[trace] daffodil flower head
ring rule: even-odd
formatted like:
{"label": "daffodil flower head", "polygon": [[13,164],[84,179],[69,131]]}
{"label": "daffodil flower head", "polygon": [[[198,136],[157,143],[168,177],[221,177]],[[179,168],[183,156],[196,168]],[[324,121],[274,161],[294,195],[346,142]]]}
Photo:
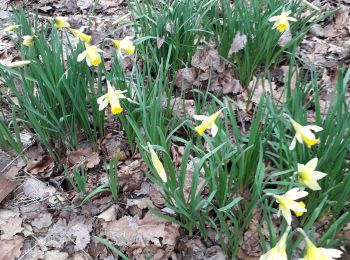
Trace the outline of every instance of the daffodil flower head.
{"label": "daffodil flower head", "polygon": [[82,32],[82,29],[75,29],[69,28],[69,30],[72,34],[74,36],[82,41],[87,42],[85,43],[90,43],[92,38],[92,37]]}
{"label": "daffodil flower head", "polygon": [[282,236],[277,244],[271,249],[266,253],[259,258],[259,260],[288,260],[286,251],[286,247],[288,235],[291,228],[288,225],[287,229]]}
{"label": "daffodil flower head", "polygon": [[71,25],[67,22],[68,20],[68,18],[66,17],[57,17],[55,18],[54,19],[54,23],[58,30],[62,30],[62,28],[69,28],[70,26]]}
{"label": "daffodil flower head", "polygon": [[167,176],[165,171],[163,165],[155,152],[152,147],[150,143],[148,141],[147,145],[149,149],[149,151],[151,155],[151,160],[152,164],[156,170],[156,171],[159,176],[163,181],[164,183],[167,182]]}
{"label": "daffodil flower head", "polygon": [[18,28],[22,26],[23,25],[10,25],[1,30],[3,32],[9,32],[13,31]]}
{"label": "daffodil flower head", "polygon": [[304,258],[304,260],[334,260],[341,257],[342,253],[342,251],[336,249],[326,248],[317,248],[307,236],[303,230],[299,228],[297,230],[301,233],[303,234],[306,244],[306,250]]}
{"label": "daffodil flower head", "polygon": [[20,61],[16,61],[11,63],[6,66],[10,68],[15,68],[22,67],[31,63],[31,61],[27,60],[22,60]]}
{"label": "daffodil flower head", "polygon": [[202,122],[199,126],[195,127],[195,131],[201,136],[203,136],[204,132],[208,129],[211,129],[211,134],[214,138],[215,137],[218,131],[218,127],[215,123],[216,120],[221,113],[224,108],[222,109],[221,109],[215,113],[209,116],[201,115],[195,115],[192,117],[196,120],[202,121]]}
{"label": "daffodil flower head", "polygon": [[25,35],[27,36],[22,36],[23,41],[23,45],[28,46],[26,47],[30,47],[34,45],[34,36],[33,36]]}
{"label": "daffodil flower head", "polygon": [[99,109],[100,111],[104,109],[110,104],[112,114],[117,114],[122,113],[123,109],[120,104],[120,99],[126,99],[131,102],[132,102],[132,100],[124,95],[123,93],[127,92],[127,90],[124,91],[118,90],[113,89],[113,88],[107,80],[108,92],[108,93],[103,95],[97,99],[97,103],[99,104]]}
{"label": "daffodil flower head", "polygon": [[302,144],[303,142],[308,146],[306,147],[310,148],[315,145],[320,141],[316,138],[314,133],[311,131],[318,132],[319,132],[323,130],[323,128],[316,125],[312,125],[304,126],[301,125],[291,118],[289,118],[290,121],[296,133],[289,148],[289,150],[293,150],[294,149],[296,145],[296,141],[297,141]]}
{"label": "daffodil flower head", "polygon": [[86,43],[85,44],[85,51],[79,54],[77,60],[79,62],[80,62],[85,59],[89,67],[94,66],[98,66],[102,61],[101,57],[99,53],[103,51],[97,47],[99,46],[94,45],[90,45]]}
{"label": "daffodil flower head", "polygon": [[315,170],[317,166],[318,160],[319,159],[315,158],[311,160],[305,165],[303,164],[298,164],[298,172],[299,182],[305,185],[312,190],[321,190],[321,188],[318,183],[317,181],[325,177],[328,174],[319,171],[315,171]]}
{"label": "daffodil flower head", "polygon": [[122,40],[112,40],[113,44],[118,50],[121,55],[121,51],[125,52],[129,54],[134,54],[135,50],[135,47],[132,41],[130,40],[134,37],[128,36],[127,36]]}
{"label": "daffodil flower head", "polygon": [[275,22],[272,28],[272,29],[276,29],[280,32],[288,31],[290,27],[289,22],[290,21],[294,21],[292,22],[298,21],[294,18],[289,16],[291,13],[290,9],[287,13],[284,9],[281,14],[278,16],[274,16],[269,19],[269,22]]}
{"label": "daffodil flower head", "polygon": [[291,225],[292,216],[291,215],[291,211],[298,212],[306,212],[305,206],[300,205],[296,200],[307,196],[308,192],[304,191],[300,191],[299,188],[293,188],[287,192],[283,195],[269,194],[267,195],[272,195],[276,200],[279,205],[279,210],[278,214],[281,212],[286,221],[288,225]]}

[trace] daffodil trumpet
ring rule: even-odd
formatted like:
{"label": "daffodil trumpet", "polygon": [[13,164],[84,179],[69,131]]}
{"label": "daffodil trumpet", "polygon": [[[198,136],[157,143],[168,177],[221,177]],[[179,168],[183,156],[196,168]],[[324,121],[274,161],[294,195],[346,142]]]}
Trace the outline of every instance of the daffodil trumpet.
{"label": "daffodil trumpet", "polygon": [[221,109],[215,113],[209,116],[203,115],[195,115],[192,117],[196,120],[202,121],[203,122],[199,125],[195,127],[195,131],[201,136],[203,136],[204,132],[208,129],[212,130],[211,131],[211,135],[214,137],[215,137],[218,131],[218,127],[215,123],[216,120],[221,113],[224,108]]}
{"label": "daffodil trumpet", "polygon": [[84,51],[78,55],[77,61],[80,62],[85,59],[89,67],[94,66],[98,66],[102,61],[101,57],[99,53],[103,52],[102,50],[97,47],[99,46],[91,45],[87,44],[89,43],[85,43],[85,51]]}
{"label": "daffodil trumpet", "polygon": [[92,38],[91,36],[84,33],[83,34],[83,29],[78,29],[68,28],[68,29],[73,36],[89,44],[90,43]]}
{"label": "daffodil trumpet", "polygon": [[23,42],[22,42],[24,46],[30,47],[34,45],[34,40],[35,36],[25,35],[26,36],[22,36]]}
{"label": "daffodil trumpet", "polygon": [[118,40],[110,39],[115,47],[116,47],[118,51],[118,55],[122,57],[122,52],[124,52],[131,55],[135,53],[135,49],[136,49],[132,41],[130,41],[134,38],[130,36],[126,36],[124,39],[120,40]]}
{"label": "daffodil trumpet", "polygon": [[64,28],[69,28],[70,26],[71,25],[67,22],[68,20],[68,18],[64,17],[57,17],[55,18],[54,19],[54,23],[58,30],[62,30]]}

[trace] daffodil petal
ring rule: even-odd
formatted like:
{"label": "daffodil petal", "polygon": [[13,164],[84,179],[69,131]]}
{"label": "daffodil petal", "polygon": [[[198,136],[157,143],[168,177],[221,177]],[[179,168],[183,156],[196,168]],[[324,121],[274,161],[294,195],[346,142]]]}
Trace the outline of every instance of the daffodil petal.
{"label": "daffodil petal", "polygon": [[85,51],[81,53],[80,53],[77,58],[77,61],[80,62],[85,59],[87,55],[86,51]]}
{"label": "daffodil petal", "polygon": [[327,174],[319,171],[313,171],[313,177],[315,180],[319,180],[327,176]]}
{"label": "daffodil petal", "polygon": [[315,170],[317,166],[318,160],[318,158],[314,158],[308,162],[304,167],[304,171],[309,172],[311,172]]}
{"label": "daffodil petal", "polygon": [[279,207],[280,210],[288,225],[291,225],[291,222],[292,218],[290,209],[285,206],[286,205],[280,204]]}
{"label": "daffodil petal", "polygon": [[193,115],[193,118],[196,120],[204,121],[205,120],[209,117],[208,116],[202,115]]}
{"label": "daffodil petal", "polygon": [[214,122],[211,127],[211,133],[214,138],[218,132],[218,127]]}
{"label": "daffodil petal", "polygon": [[295,149],[296,145],[296,137],[294,137],[289,147],[290,152],[291,151]]}

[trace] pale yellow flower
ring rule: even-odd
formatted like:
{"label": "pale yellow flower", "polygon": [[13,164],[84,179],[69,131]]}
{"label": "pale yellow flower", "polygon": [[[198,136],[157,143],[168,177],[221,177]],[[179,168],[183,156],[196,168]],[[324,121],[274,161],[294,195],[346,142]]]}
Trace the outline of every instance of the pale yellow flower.
{"label": "pale yellow flower", "polygon": [[282,236],[277,244],[271,249],[266,253],[259,258],[259,260],[288,260],[288,258],[286,252],[286,247],[287,239],[290,229],[291,229],[289,225],[287,228],[287,229]]}
{"label": "pale yellow flower", "polygon": [[195,130],[201,137],[207,129],[211,129],[211,134],[214,138],[215,137],[218,131],[218,128],[215,122],[218,117],[223,109],[220,109],[220,110],[210,116],[200,115],[195,115],[192,117],[196,120],[199,120],[203,122],[199,125],[200,126],[195,127]]}
{"label": "pale yellow flower", "polygon": [[289,148],[289,150],[293,150],[294,149],[296,145],[296,141],[297,141],[302,144],[303,142],[308,146],[306,147],[310,148],[315,145],[320,141],[316,138],[314,133],[311,131],[318,132],[319,132],[323,130],[323,128],[316,125],[303,126],[298,123],[292,119],[290,118],[291,123],[296,133]]}
{"label": "pale yellow flower", "polygon": [[298,228],[297,230],[304,235],[304,237],[306,244],[306,251],[305,255],[303,259],[306,260],[335,260],[336,258],[340,258],[342,254],[342,251],[336,249],[326,248],[317,248],[306,235],[304,231],[302,229]]}
{"label": "pale yellow flower", "polygon": [[16,61],[11,63],[7,65],[7,67],[12,68],[22,67],[31,63],[31,61],[27,60],[23,60],[19,61]]}
{"label": "pale yellow flower", "polygon": [[30,47],[34,45],[34,36],[31,36],[27,35],[22,37],[23,41],[23,45],[28,46],[26,47]]}
{"label": "pale yellow flower", "polygon": [[328,174],[319,171],[315,171],[318,161],[317,157],[311,160],[305,165],[303,164],[298,164],[298,170],[299,182],[305,185],[311,189],[312,190],[321,190],[321,188],[318,183],[317,181],[323,178]]}
{"label": "pale yellow flower", "polygon": [[82,32],[83,31],[79,29],[75,29],[69,28],[69,31],[77,38],[87,43],[90,43],[92,37]]}
{"label": "pale yellow flower", "polygon": [[102,50],[97,47],[99,46],[91,45],[85,43],[85,46],[86,50],[78,55],[77,61],[80,62],[86,58],[86,61],[89,67],[94,66],[98,66],[102,61],[101,57],[99,53],[99,52],[103,52]]}
{"label": "pale yellow flower", "polygon": [[165,171],[163,165],[155,152],[149,142],[147,143],[151,156],[151,160],[154,167],[156,169],[157,173],[159,176],[163,181],[163,182],[167,182],[167,176]]}
{"label": "pale yellow flower", "polygon": [[291,225],[291,221],[292,219],[291,215],[291,211],[300,212],[306,212],[305,206],[301,206],[296,200],[297,200],[304,197],[308,195],[308,192],[304,191],[300,191],[299,188],[293,188],[283,195],[269,194],[267,195],[272,195],[276,200],[279,205],[279,210],[278,215],[281,211],[288,225]]}
{"label": "pale yellow flower", "polygon": [[[302,212],[294,211],[292,212],[296,215],[295,216],[299,217],[303,215],[305,212]],[[306,207],[305,203],[301,201],[302,202],[298,202],[301,207],[305,208]]]}
{"label": "pale yellow flower", "polygon": [[129,54],[134,54],[135,50],[135,47],[132,41],[131,42],[132,37],[128,36],[121,40],[112,40],[112,41],[114,45],[118,50],[121,55],[121,51],[125,52]]}
{"label": "pale yellow flower", "polygon": [[280,32],[288,31],[290,27],[289,22],[290,21],[294,21],[292,22],[298,21],[294,18],[289,16],[291,13],[291,11],[287,11],[287,12],[283,10],[280,16],[274,16],[269,19],[269,22],[275,22],[272,28],[273,29],[278,28],[276,29]]}
{"label": "pale yellow flower", "polygon": [[122,113],[123,109],[120,104],[120,99],[126,99],[131,102],[132,102],[132,100],[124,95],[123,93],[127,92],[127,90],[123,91],[119,90],[114,90],[108,81],[107,80],[108,92],[108,93],[103,95],[97,99],[97,103],[99,104],[99,109],[100,111],[104,109],[110,104],[112,114],[117,114]]}
{"label": "pale yellow flower", "polygon": [[70,26],[71,25],[67,22],[68,18],[64,17],[58,17],[54,18],[55,27],[56,26],[58,30],[62,30],[62,28],[69,28]]}
{"label": "pale yellow flower", "polygon": [[10,25],[1,30],[1,32],[10,32],[22,26],[23,25]]}

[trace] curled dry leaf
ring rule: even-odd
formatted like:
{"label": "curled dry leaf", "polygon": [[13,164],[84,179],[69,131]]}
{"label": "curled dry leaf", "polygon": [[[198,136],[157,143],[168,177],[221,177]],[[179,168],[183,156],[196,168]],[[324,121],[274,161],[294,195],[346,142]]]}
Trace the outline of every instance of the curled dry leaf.
{"label": "curled dry leaf", "polygon": [[240,31],[238,31],[235,36],[231,45],[230,49],[229,50],[229,54],[227,55],[231,56],[232,54],[237,52],[241,50],[246,46],[247,40],[247,36],[243,34],[240,33]]}
{"label": "curled dry leaf", "polygon": [[178,145],[174,143],[172,143],[171,146],[171,151],[173,162],[175,166],[180,166],[182,163],[182,157],[186,147]]}
{"label": "curled dry leaf", "polygon": [[185,68],[178,70],[176,74],[175,84],[179,89],[186,90],[191,89],[194,82],[196,81],[197,77],[197,72],[195,68]]}
{"label": "curled dry leaf", "polygon": [[127,161],[126,161],[122,164],[118,170],[119,185],[122,189],[124,191],[133,191],[139,189],[140,189],[144,176],[144,173],[143,173],[146,168],[146,166],[144,162],[140,160],[134,159],[133,160]]}
{"label": "curled dry leaf", "polygon": [[2,175],[0,175],[0,204],[16,187],[17,186],[15,182],[10,181]]}
{"label": "curled dry leaf", "polygon": [[97,218],[102,219],[107,222],[116,220],[117,212],[119,209],[120,208],[116,205],[113,205],[110,207],[99,215],[98,214]]}
{"label": "curled dry leaf", "polygon": [[99,164],[100,160],[100,159],[97,153],[95,152],[90,148],[87,148],[83,149],[79,149],[76,151],[67,151],[67,160],[70,165],[71,166],[79,164],[84,162],[84,165],[88,168],[93,168]]}
{"label": "curled dry leaf", "polygon": [[1,239],[12,239],[14,235],[15,235],[22,232],[23,230],[22,225],[22,221],[23,221],[18,212],[16,212],[4,209],[0,209],[0,227]]}
{"label": "curled dry leaf", "polygon": [[213,70],[218,72],[220,73],[224,71],[223,63],[220,61],[220,57],[218,51],[212,47],[208,46],[202,49],[198,49],[191,59],[191,62],[192,66],[203,71],[209,71]]}
{"label": "curled dry leaf", "polygon": [[21,249],[23,246],[24,238],[21,236],[16,235],[16,236],[11,237],[13,238],[7,240],[5,239],[0,240],[0,259],[5,260],[10,260],[17,259],[21,254]]}
{"label": "curled dry leaf", "polygon": [[124,152],[128,150],[127,141],[122,132],[118,132],[116,133],[108,133],[102,140],[100,146],[102,153],[106,155],[106,159],[111,159],[115,154],[119,148],[121,153],[119,158],[122,162],[123,161],[127,159],[127,154]]}
{"label": "curled dry leaf", "polygon": [[50,154],[41,147],[40,145],[35,144],[30,147],[26,150],[25,156],[27,160],[27,167],[24,169],[32,174],[46,173],[50,173],[54,167],[54,163],[52,158]]}

